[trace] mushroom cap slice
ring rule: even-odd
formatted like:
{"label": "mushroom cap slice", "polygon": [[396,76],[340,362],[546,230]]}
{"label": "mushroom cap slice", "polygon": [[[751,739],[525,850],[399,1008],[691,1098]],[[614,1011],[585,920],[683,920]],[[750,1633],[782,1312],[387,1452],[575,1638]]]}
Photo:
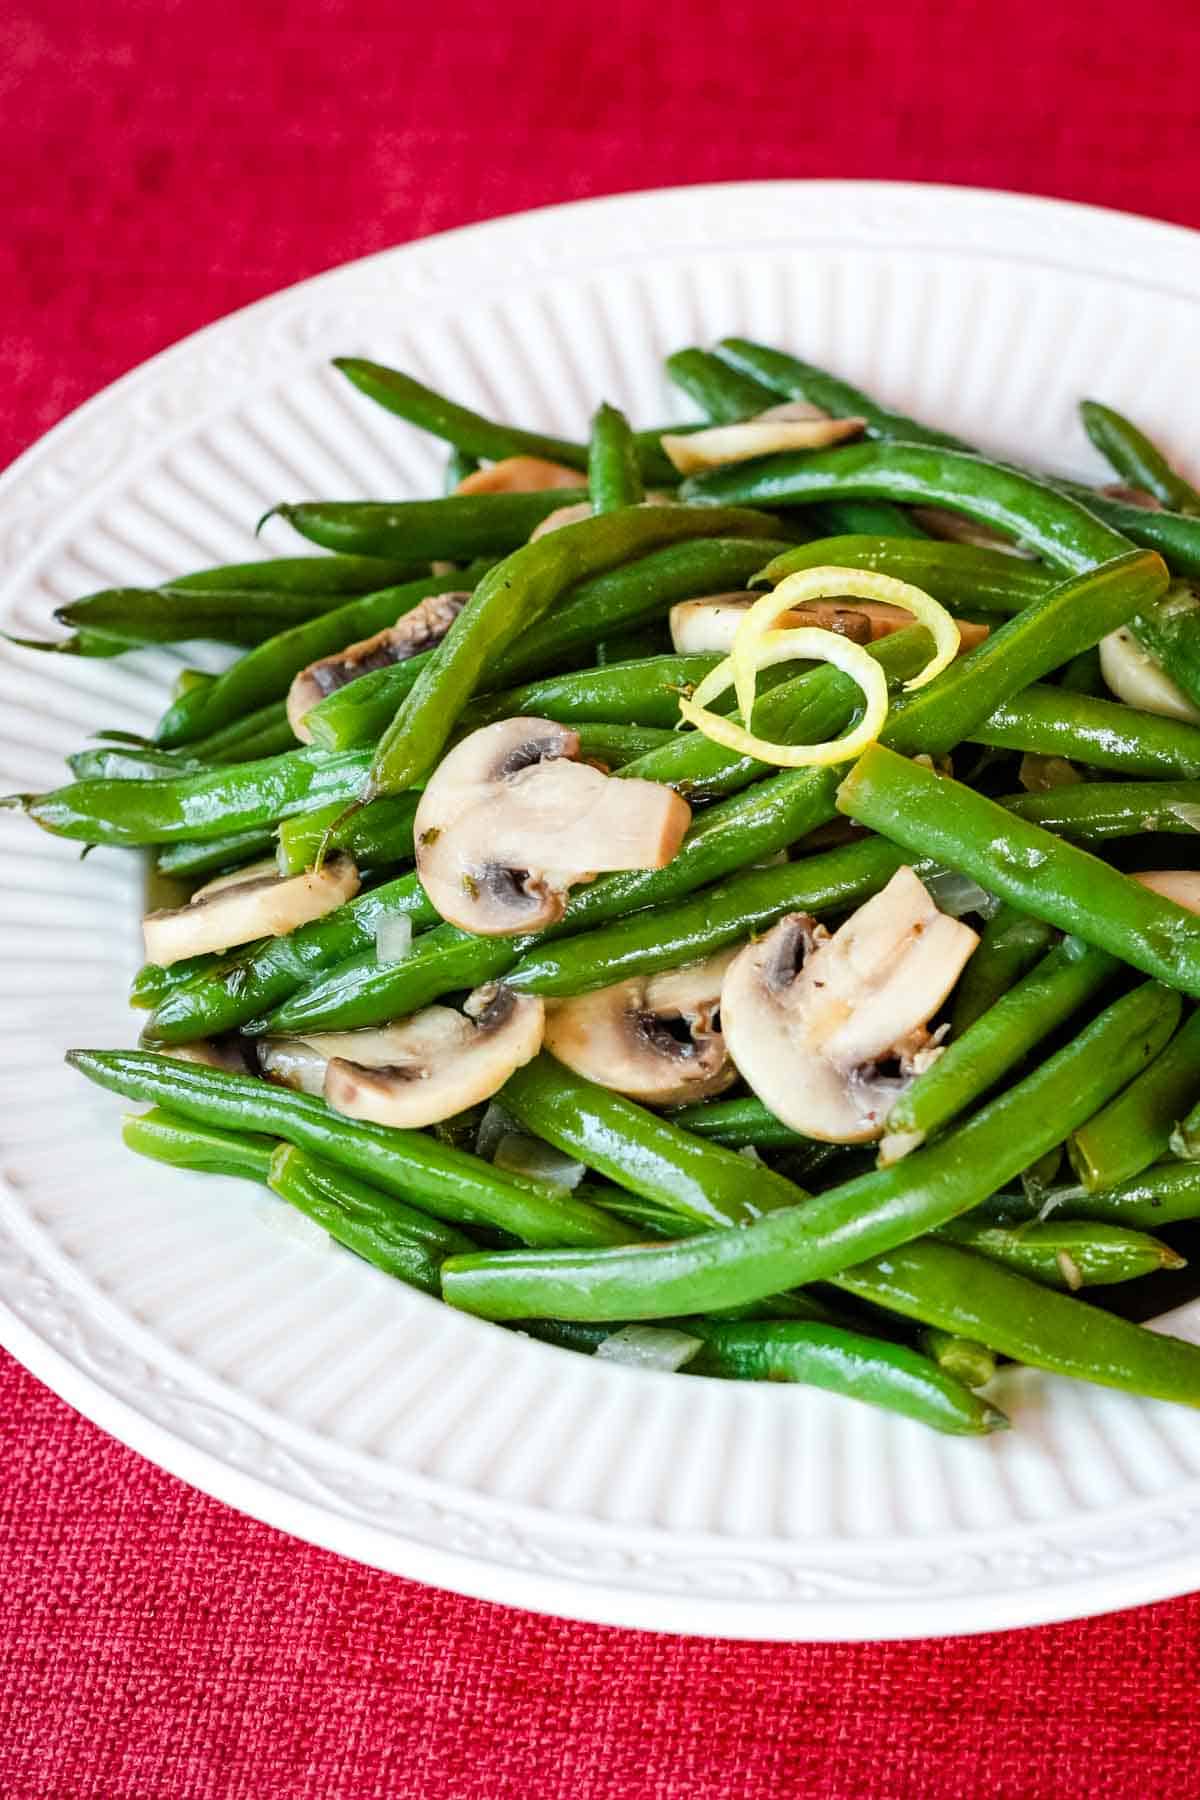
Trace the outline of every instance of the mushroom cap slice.
{"label": "mushroom cap slice", "polygon": [[587,477],[582,472],[547,459],[528,455],[515,455],[500,460],[467,476],[459,482],[454,490],[456,494],[543,492],[555,489],[587,488]]}
{"label": "mushroom cap slice", "polygon": [[1200,913],[1200,870],[1146,870],[1131,877],[1141,885],[1193,913]]}
{"label": "mushroom cap slice", "polygon": [[692,433],[663,433],[659,442],[675,468],[684,476],[719,467],[781,452],[827,447],[860,434],[867,422],[861,418],[832,419],[826,416],[779,417],[773,407],[768,417],[760,416],[737,423],[718,425]]}
{"label": "mushroom cap slice", "polygon": [[360,884],[357,868],[348,855],[332,855],[319,870],[311,869],[290,878],[280,878],[273,862],[256,864],[201,887],[184,907],[152,912],[144,916],[143,929],[147,959],[161,967],[197,955],[224,950],[262,938],[283,936],[321,917],[355,896]]}
{"label": "mushroom cap slice", "polygon": [[[754,601],[761,596],[732,593],[676,603],[669,611],[672,645],[678,654],[730,653],[735,635]],[[827,629],[864,645],[914,625],[913,614],[886,602],[856,600],[816,602],[782,613],[774,624],[779,630],[814,626]],[[974,647],[988,636],[988,626],[959,619],[960,654]]]}
{"label": "mushroom cap slice", "polygon": [[[742,949],[726,975],[721,998],[722,1025],[731,1056],[753,1090],[783,1122],[813,1139],[856,1144],[878,1138],[904,1079],[931,1056],[927,1023],[949,994],[979,939],[968,926],[939,912],[913,870],[903,866],[881,892],[865,903],[831,936],[804,914],[788,915],[764,937]],[[879,1075],[877,1064],[899,1058],[902,1081]]]}
{"label": "mushroom cap slice", "polygon": [[[667,1106],[702,1099],[723,1091],[738,1078],[717,1020],[723,976],[738,952],[736,947],[692,965],[653,976],[635,978],[568,999],[546,1002],[545,1045],[559,1060],[584,1077],[645,1104]],[[686,1035],[677,1035],[670,1026],[686,1027]]]}
{"label": "mushroom cap slice", "polygon": [[332,1056],[325,1071],[324,1097],[331,1107],[347,1116],[395,1127],[414,1128],[435,1124],[493,1096],[515,1070],[534,1058],[542,1044],[545,1005],[537,996],[521,995],[500,983],[476,990],[469,998],[462,1013],[440,1006],[429,1007],[388,1029],[393,1054],[387,1063],[369,1066],[348,1056]]}
{"label": "mushroom cap slice", "polygon": [[475,730],[451,750],[431,776],[413,819],[417,872],[431,902],[444,919],[476,934],[507,935],[539,930],[562,917],[569,887],[604,871],[663,867],[675,854],[692,816],[685,800],[662,784],[636,779],[615,779],[578,760],[579,735],[563,726],[540,718],[516,717]]}
{"label": "mushroom cap slice", "polygon": [[471,598],[469,590],[431,594],[400,616],[396,624],[310,664],[293,678],[287,698],[287,718],[297,738],[311,742],[311,733],[305,723],[305,715],[331,693],[366,674],[406,660],[439,644]]}
{"label": "mushroom cap slice", "polygon": [[550,533],[567,526],[582,522],[592,516],[592,506],[590,500],[565,505],[553,511],[537,524],[529,536],[530,543]]}

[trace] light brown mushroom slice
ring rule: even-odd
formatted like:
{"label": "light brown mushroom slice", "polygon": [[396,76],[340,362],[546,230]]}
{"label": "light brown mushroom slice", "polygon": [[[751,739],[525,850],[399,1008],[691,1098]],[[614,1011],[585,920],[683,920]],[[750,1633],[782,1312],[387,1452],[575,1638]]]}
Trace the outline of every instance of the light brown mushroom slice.
{"label": "light brown mushroom slice", "polygon": [[832,416],[826,410],[811,402],[798,399],[793,399],[779,402],[756,413],[752,417],[755,422],[772,421],[824,420]]}
{"label": "light brown mushroom slice", "polygon": [[398,1047],[394,1061],[372,1068],[346,1058],[332,1057],[325,1073],[324,1096],[330,1106],[347,1116],[395,1127],[417,1128],[439,1122],[493,1097],[514,1071],[532,1059],[541,1047],[544,1025],[544,1004],[537,996],[519,995],[503,984],[491,984],[471,994],[461,1014],[445,1007],[429,1007],[390,1029]]}
{"label": "light brown mushroom slice", "polygon": [[311,742],[311,732],[305,723],[306,714],[333,692],[366,674],[408,660],[440,643],[472,596],[465,590],[428,596],[399,617],[396,624],[307,666],[293,678],[287,698],[287,717],[294,733],[302,741]]}
{"label": "light brown mushroom slice", "polygon": [[564,726],[540,718],[520,717],[496,722],[468,735],[440,762],[421,797],[414,820],[416,868],[429,899],[444,919],[476,934],[508,935],[540,929],[561,918],[569,888],[603,871],[660,868],[673,859],[692,816],[686,802],[671,789],[651,781],[612,778],[578,760],[579,736]]}
{"label": "light brown mushroom slice", "polygon": [[836,419],[821,416],[798,418],[758,417],[731,424],[717,425],[691,433],[662,433],[660,444],[675,468],[684,476],[781,452],[828,447],[860,434],[867,422],[861,418]]}
{"label": "light brown mushroom slice", "polygon": [[353,860],[343,854],[330,857],[319,871],[313,869],[289,878],[280,878],[272,864],[255,866],[196,891],[189,903],[181,908],[151,912],[142,920],[147,960],[163,967],[192,956],[221,951],[264,937],[280,937],[319,918],[354,897],[361,883]]}
{"label": "light brown mushroom slice", "polygon": [[[254,1040],[260,1072],[279,1084],[314,1095],[322,1095],[327,1065],[332,1058],[343,1058],[369,1069],[386,1066],[406,1054],[411,1045],[411,1017],[394,1023],[343,1032],[320,1032],[294,1036],[264,1036]],[[429,1008],[429,1014],[446,1013],[448,1021],[458,1020],[461,1015],[449,1008]],[[427,1029],[431,1040],[440,1022],[436,1017],[428,1021]]]}
{"label": "light brown mushroom slice", "polygon": [[1144,871],[1134,875],[1133,879],[1143,886],[1191,912],[1200,914],[1200,870],[1170,870]]}
{"label": "light brown mushroom slice", "polygon": [[[860,1143],[880,1137],[888,1113],[917,1061],[927,1067],[932,1040],[926,1026],[954,985],[979,939],[967,925],[941,914],[912,870],[903,868],[831,936],[805,915],[790,915],[740,953],[727,974],[722,991],[721,1018],[728,1047],[742,1076],[778,1118],[806,1136],[833,1142]],[[877,1065],[899,1059],[900,1079],[880,1075]]]}
{"label": "light brown mushroom slice", "polygon": [[592,516],[592,507],[589,500],[562,506],[542,519],[530,534],[529,542],[533,542],[546,535],[567,526],[582,522]]}
{"label": "light brown mushroom slice", "polygon": [[453,491],[457,494],[521,493],[586,488],[587,476],[578,470],[537,456],[517,455],[502,459],[463,478]]}
{"label": "light brown mushroom slice", "polygon": [[546,1002],[546,1047],[571,1069],[598,1084],[654,1107],[681,1104],[722,1092],[738,1078],[729,1056],[717,1020],[723,976],[737,953],[736,948],[680,969],[630,980],[572,998]]}
{"label": "light brown mushroom slice", "polygon": [[[913,615],[890,603],[848,598],[845,602],[829,601],[812,602],[779,615],[774,628],[781,630],[812,626],[827,629],[864,645],[915,625]],[[758,596],[732,593],[676,603],[670,610],[669,621],[673,647],[678,654],[730,653],[737,629]],[[959,620],[959,655],[974,648],[989,635],[987,625]]]}

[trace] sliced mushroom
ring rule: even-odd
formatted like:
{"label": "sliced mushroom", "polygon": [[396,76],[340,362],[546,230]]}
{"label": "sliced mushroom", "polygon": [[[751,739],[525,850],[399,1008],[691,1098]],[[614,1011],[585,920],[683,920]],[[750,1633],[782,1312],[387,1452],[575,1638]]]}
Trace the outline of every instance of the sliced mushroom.
{"label": "sliced mushroom", "polygon": [[552,461],[529,455],[515,455],[477,470],[459,482],[454,491],[459,494],[540,492],[555,489],[587,488],[587,478],[582,472]]}
{"label": "sliced mushroom", "polygon": [[385,1125],[414,1128],[435,1124],[492,1097],[514,1071],[532,1059],[541,1047],[545,1009],[539,997],[518,994],[500,983],[475,990],[461,1013],[441,1006],[427,1008],[388,1030],[394,1052],[386,1063],[369,1065],[342,1055],[331,1058],[325,1071],[324,1096],[331,1107],[345,1115]]}
{"label": "sliced mushroom", "polygon": [[223,950],[261,938],[283,936],[338,907],[358,893],[359,874],[352,860],[344,855],[334,855],[320,869],[281,879],[273,862],[255,864],[200,888],[184,907],[147,913],[143,925],[147,960],[162,966],[196,955]]}
{"label": "sliced mushroom", "polygon": [[1200,914],[1200,870],[1185,870],[1142,871],[1134,875],[1133,879],[1145,887],[1191,912]]}
{"label": "sliced mushroom", "polygon": [[1101,672],[1109,689],[1128,704],[1142,711],[1200,724],[1200,711],[1154,658],[1141,647],[1127,627],[1122,627],[1101,639],[1099,647]]}
{"label": "sliced mushroom", "polygon": [[723,1092],[738,1076],[727,1053],[718,1020],[722,979],[738,950],[733,949],[692,965],[646,978],[639,977],[569,999],[547,1002],[545,1044],[560,1061],[589,1080],[650,1105],[674,1105]]}
{"label": "sliced mushroom", "polygon": [[1144,488],[1123,483],[1112,483],[1104,486],[1098,491],[1106,497],[1149,511],[1160,511],[1165,510],[1162,504],[1154,494]]}
{"label": "sliced mushroom", "polygon": [[578,523],[593,516],[590,500],[566,505],[555,510],[541,520],[531,533],[528,541],[532,543],[543,536],[567,526]]}
{"label": "sliced mushroom", "polygon": [[659,868],[671,861],[690,822],[690,807],[674,790],[649,780],[613,778],[577,760],[581,743],[575,731],[544,719],[517,716],[474,731],[451,750],[433,774],[416,810],[414,829],[417,872],[431,902],[444,919],[476,934],[508,935],[545,928],[562,917],[569,888],[604,871]]}
{"label": "sliced mushroom", "polygon": [[735,423],[720,425],[690,433],[662,433],[660,444],[675,468],[684,476],[781,452],[824,448],[860,434],[867,422],[861,418],[830,418],[821,414],[781,417],[774,407],[765,415]]}
{"label": "sliced mushroom", "polygon": [[174,1045],[153,1045],[155,1051],[175,1059],[244,1075],[255,1072],[253,1039],[231,1034],[211,1039],[199,1039]]}
{"label": "sliced mushroom", "polygon": [[[281,1085],[317,1096],[323,1093],[326,1070],[331,1058],[343,1058],[367,1068],[383,1067],[403,1057],[411,1046],[412,1017],[395,1023],[344,1032],[314,1033],[300,1036],[262,1037],[254,1040],[259,1072]],[[450,1011],[436,1008],[429,1011]]]}
{"label": "sliced mushroom", "polygon": [[953,510],[936,507],[918,506],[911,509],[913,519],[932,536],[940,540],[1007,552],[1019,556],[1021,552],[1009,536]]}
{"label": "sliced mushroom", "polygon": [[469,591],[457,591],[428,596],[400,617],[396,624],[307,666],[294,677],[288,694],[286,714],[296,736],[304,742],[311,741],[311,732],[305,724],[305,715],[331,693],[373,671],[402,662],[440,643],[472,596]]}
{"label": "sliced mushroom", "polygon": [[[670,610],[669,619],[673,647],[678,654],[730,653],[736,631],[759,596],[731,593],[676,603]],[[914,625],[913,616],[900,607],[881,602],[848,599],[844,602],[815,602],[780,614],[775,628],[780,630],[811,626],[828,629],[863,645]],[[982,642],[988,635],[988,626],[960,619],[960,654]]]}
{"label": "sliced mushroom", "polygon": [[[732,1059],[753,1090],[783,1122],[808,1136],[832,1142],[861,1143],[880,1137],[888,1112],[911,1075],[931,1061],[934,1041],[926,1027],[952,988],[979,939],[969,927],[940,913],[912,869],[904,867],[831,936],[806,915],[793,914],[780,921],[764,938],[743,948],[726,975],[721,998],[722,1026]],[[880,1075],[879,1065],[895,1058],[900,1064],[900,1078]]]}

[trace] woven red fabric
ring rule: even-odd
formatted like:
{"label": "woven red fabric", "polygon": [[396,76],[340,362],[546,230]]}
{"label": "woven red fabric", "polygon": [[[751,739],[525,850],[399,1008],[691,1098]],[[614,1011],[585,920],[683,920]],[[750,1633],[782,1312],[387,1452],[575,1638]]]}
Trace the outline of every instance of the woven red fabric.
{"label": "woven red fabric", "polygon": [[[611,0],[606,8],[444,0],[435,8],[362,0],[8,0],[0,50],[0,463],[97,388],[185,332],[283,284],[360,253],[488,215],[596,193],[674,182],[769,176],[867,176],[964,182],[1048,192],[1200,224],[1196,103],[1200,10],[1164,0],[1070,8],[1029,0],[976,9],[946,0],[869,0],[862,7],[800,10],[699,0]],[[0,1360],[3,1685],[0,1689],[0,1791],[7,1800],[396,1795],[455,1800],[744,1800],[774,1794],[829,1800],[1195,1795],[1200,1735],[1195,1706],[1200,1598],[1072,1627],[955,1643],[881,1647],[761,1647],[635,1636],[502,1611],[388,1578],[295,1543],[192,1492],[80,1420],[9,1361]]]}

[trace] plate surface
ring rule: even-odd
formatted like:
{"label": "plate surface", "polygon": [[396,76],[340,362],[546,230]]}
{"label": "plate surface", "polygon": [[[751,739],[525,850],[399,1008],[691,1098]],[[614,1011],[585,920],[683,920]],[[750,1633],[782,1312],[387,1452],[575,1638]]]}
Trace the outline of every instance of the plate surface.
{"label": "plate surface", "polygon": [[[1200,1414],[1017,1371],[1003,1382],[1016,1430],[982,1443],[961,1443],[819,1393],[636,1373],[550,1349],[453,1313],[335,1250],[316,1250],[274,1230],[276,1204],[243,1184],[155,1170],[120,1146],[120,1104],[66,1073],[66,1046],[133,1041],[124,991],[137,962],[141,871],[135,858],[101,850],[89,858],[5,815],[0,903],[0,1053],[3,1057],[0,1326],[6,1346],[77,1408],[163,1466],[262,1520],[385,1569],[495,1600],[599,1621],[724,1636],[846,1639],[971,1631],[1076,1617],[1200,1586]],[[1097,470],[1073,412],[1086,393],[1127,408],[1186,463],[1187,397],[1200,389],[1200,237],[1122,215],[999,194],[882,184],[774,183],[667,191],[550,209],[430,239],[332,272],[210,327],[125,378],[59,426],[0,481],[0,608],[6,630],[43,635],[51,606],[87,590],[253,555],[252,522],[276,499],[436,492],[440,450],[357,395],[328,366],[334,353],[362,353],[400,365],[490,413],[577,436],[600,395],[649,424],[676,411],[659,371],[664,351],[735,330],[795,348],[906,408],[995,448],[1087,474]],[[179,668],[205,651],[140,653],[117,664],[42,658],[0,645],[0,779],[4,789],[56,786],[64,754],[102,726],[150,727]],[[275,521],[260,553],[300,548]],[[1200,1339],[1200,1308],[1171,1322]]]}

